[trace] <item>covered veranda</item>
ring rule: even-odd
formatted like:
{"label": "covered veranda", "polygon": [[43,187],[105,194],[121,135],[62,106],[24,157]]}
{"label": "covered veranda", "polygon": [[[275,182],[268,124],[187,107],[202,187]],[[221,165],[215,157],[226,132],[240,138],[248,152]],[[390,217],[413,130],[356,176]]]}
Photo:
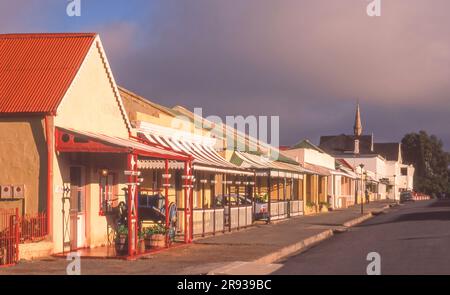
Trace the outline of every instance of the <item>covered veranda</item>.
{"label": "covered veranda", "polygon": [[232,156],[231,161],[241,166],[255,171],[255,200],[253,209],[253,213],[255,220],[264,220],[268,222],[275,220],[287,218],[304,214],[304,176],[312,172],[298,165],[285,162],[272,160],[264,156],[254,153],[235,151]]}
{"label": "covered veranda", "polygon": [[[183,209],[185,214],[182,242],[190,242],[192,238],[191,206],[192,192],[191,188],[192,176],[192,157],[183,153],[152,146],[137,139],[128,139],[113,137],[95,133],[61,128],[55,128],[55,144],[57,155],[57,164],[63,178],[62,182],[67,184],[62,189],[62,216],[54,218],[55,222],[61,220],[63,252],[72,251],[79,251],[80,255],[107,257],[120,257],[132,258],[149,250],[153,251],[158,249],[142,249],[140,244],[143,224],[148,221],[149,216],[139,208],[139,198],[141,185],[145,180],[139,170],[138,161],[143,160],[156,160],[161,161],[167,170],[170,162],[183,166],[184,192],[182,196],[185,205]],[[152,220],[163,226],[166,241],[165,246],[170,246],[171,226],[176,226],[177,220],[170,215],[171,211],[168,192],[164,190],[163,197],[156,220]],[[80,171],[75,167],[83,167]]]}
{"label": "covered veranda", "polygon": [[[250,170],[241,168],[227,161],[215,151],[210,138],[201,138],[197,140],[190,134],[183,138],[147,132],[138,132],[139,137],[145,140],[150,144],[189,155],[192,159],[192,180],[191,184],[192,194],[192,213],[191,217],[192,229],[191,237],[211,235],[244,228],[253,225],[252,211],[254,182],[254,172]],[[146,178],[154,180],[143,184],[147,189],[161,191],[161,179],[167,177],[171,180],[167,185],[170,200],[179,200],[178,196],[183,188],[180,185],[182,178],[180,171],[182,167],[173,162],[169,162],[169,167],[166,171],[157,160],[140,160],[138,165],[143,169],[144,176],[152,175]],[[184,203],[179,202],[178,220],[185,219]],[[178,231],[183,231],[183,223],[179,223]]]}
{"label": "covered veranda", "polygon": [[354,203],[354,199],[355,181],[358,177],[352,172],[346,171],[338,169],[339,170],[331,172],[332,175],[331,182],[332,207],[336,209],[341,208],[346,208],[350,206]]}
{"label": "covered veranda", "polygon": [[304,167],[312,172],[306,176],[305,186],[306,186],[306,214],[312,214],[321,212],[323,210],[328,210],[329,202],[329,181],[331,178],[331,173],[333,170],[317,165],[309,163],[304,163]]}

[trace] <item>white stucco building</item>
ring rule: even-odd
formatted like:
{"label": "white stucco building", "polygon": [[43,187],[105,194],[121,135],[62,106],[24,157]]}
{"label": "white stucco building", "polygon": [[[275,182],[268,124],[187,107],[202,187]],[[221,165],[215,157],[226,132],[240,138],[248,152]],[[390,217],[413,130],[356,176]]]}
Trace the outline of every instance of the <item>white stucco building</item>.
{"label": "white stucco building", "polygon": [[288,156],[307,168],[320,173],[322,178],[326,183],[326,200],[332,208],[343,208],[353,204],[355,200],[355,183],[357,176],[352,165],[344,159],[337,159],[331,155],[310,142],[309,140],[304,140],[283,152]]}
{"label": "white stucco building", "polygon": [[359,104],[356,111],[354,130],[354,135],[346,135],[322,136],[320,139],[320,148],[338,158],[346,159],[353,167],[357,167],[362,163],[364,166],[364,171],[367,175],[367,183],[372,185],[371,190],[378,198],[382,199],[386,198],[398,200],[401,192],[413,190],[414,167],[403,163],[402,154],[401,143],[374,143],[374,135],[363,135],[360,111]]}

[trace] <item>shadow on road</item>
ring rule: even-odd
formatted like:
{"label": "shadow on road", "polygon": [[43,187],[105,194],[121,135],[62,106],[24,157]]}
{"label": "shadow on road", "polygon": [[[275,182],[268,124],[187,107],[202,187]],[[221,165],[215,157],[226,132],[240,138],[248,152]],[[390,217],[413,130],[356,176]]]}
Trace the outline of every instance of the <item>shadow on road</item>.
{"label": "shadow on road", "polygon": [[450,207],[450,199],[446,199],[442,200],[438,200],[430,204],[428,207]]}
{"label": "shadow on road", "polygon": [[[378,222],[374,221],[370,221],[366,223],[359,225],[359,227],[367,227],[379,225],[383,224],[387,224],[400,222],[421,221],[450,221],[450,200],[438,200],[429,204],[425,207],[420,208],[423,211],[418,211],[409,213],[405,213],[397,216],[389,220]],[[413,210],[416,208],[408,208]],[[437,209],[442,207],[442,210]]]}
{"label": "shadow on road", "polygon": [[402,215],[401,215],[390,222],[396,222],[415,221],[427,221],[431,220],[442,221],[446,221],[450,220],[450,211],[432,211],[428,212],[424,212],[410,213]]}
{"label": "shadow on road", "polygon": [[364,224],[359,225],[358,227],[368,227],[375,226],[383,224],[387,224],[403,222],[418,221],[450,221],[450,211],[431,211],[429,212],[421,212],[404,214],[399,216],[394,219],[388,221],[382,222],[372,222]]}
{"label": "shadow on road", "polygon": [[449,238],[450,236],[450,235],[437,235],[433,236],[423,236],[411,237],[399,239],[402,240],[408,241],[411,240],[423,240],[438,239]]}

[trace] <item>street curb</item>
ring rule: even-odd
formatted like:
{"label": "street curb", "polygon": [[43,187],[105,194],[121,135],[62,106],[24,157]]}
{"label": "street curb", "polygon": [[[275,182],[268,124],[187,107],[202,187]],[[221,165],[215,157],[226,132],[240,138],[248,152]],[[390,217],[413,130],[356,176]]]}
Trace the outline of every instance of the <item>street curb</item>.
{"label": "street curb", "polygon": [[294,244],[285,247],[277,251],[271,253],[267,255],[252,261],[252,262],[256,263],[265,264],[270,264],[283,258],[291,255],[294,253],[300,253],[306,249],[311,246],[327,239],[333,236],[333,232],[332,228],[322,232],[316,235],[312,236]]}
{"label": "street curb", "polygon": [[[270,264],[292,255],[293,254],[299,254],[306,250],[312,246],[317,244],[330,238],[335,235],[335,229],[329,229],[327,230],[296,243],[285,247],[279,250],[252,261],[254,263],[266,264]],[[364,215],[348,221],[342,225],[347,228],[353,227],[370,219],[376,215],[372,212],[371,212]],[[378,210],[378,212],[382,212],[391,207],[388,205]]]}
{"label": "street curb", "polygon": [[351,220],[344,223],[343,226],[346,227],[352,227],[361,223],[373,217],[374,216],[371,212]]}

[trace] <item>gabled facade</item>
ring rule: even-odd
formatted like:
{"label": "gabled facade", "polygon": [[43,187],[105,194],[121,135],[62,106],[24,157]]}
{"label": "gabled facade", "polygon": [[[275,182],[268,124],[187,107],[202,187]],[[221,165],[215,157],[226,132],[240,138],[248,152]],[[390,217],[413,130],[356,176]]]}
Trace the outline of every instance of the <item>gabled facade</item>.
{"label": "gabled facade", "polygon": [[139,157],[165,159],[187,163],[189,159],[183,154],[151,146],[134,139],[130,123],[108,62],[99,35],[90,33],[82,34],[28,34],[0,35],[0,161],[0,184],[2,188],[18,186],[22,188],[22,195],[1,196],[0,208],[19,207],[20,216],[33,218],[43,215],[45,220],[39,218],[39,232],[43,242],[20,245],[20,259],[87,248],[114,245],[113,233],[117,231],[117,223],[109,217],[113,207],[122,202],[128,205],[128,255],[134,255],[137,251],[137,197],[137,161]]}
{"label": "gabled facade", "polygon": [[[87,53],[83,58],[79,68],[64,96],[57,107],[53,122],[55,130],[61,128],[128,139],[131,131],[131,127],[111,71],[99,36],[95,35]],[[126,166],[126,156],[111,157],[107,155],[101,154],[95,156],[87,153],[59,153],[55,151],[53,163],[53,182],[54,192],[52,205],[53,209],[52,216],[54,221],[62,219],[61,212],[70,210],[68,203],[61,200],[65,197],[64,189],[74,176],[70,175],[80,173],[80,181],[85,184],[84,195],[80,201],[85,203],[80,216],[82,224],[78,225],[77,245],[71,248],[99,247],[108,244],[108,238],[106,230],[108,226],[107,218],[101,212],[100,196],[101,192],[99,182],[102,178],[99,174],[99,170],[107,168],[114,183],[110,185],[115,194],[120,194],[126,187],[127,178],[123,172]],[[53,222],[52,236],[54,241],[61,241],[70,242],[72,238],[62,236],[67,234],[63,229],[66,225],[59,222]],[[70,248],[61,243],[57,243],[54,247],[54,252],[58,253]],[[121,201],[125,201],[124,196]]]}

